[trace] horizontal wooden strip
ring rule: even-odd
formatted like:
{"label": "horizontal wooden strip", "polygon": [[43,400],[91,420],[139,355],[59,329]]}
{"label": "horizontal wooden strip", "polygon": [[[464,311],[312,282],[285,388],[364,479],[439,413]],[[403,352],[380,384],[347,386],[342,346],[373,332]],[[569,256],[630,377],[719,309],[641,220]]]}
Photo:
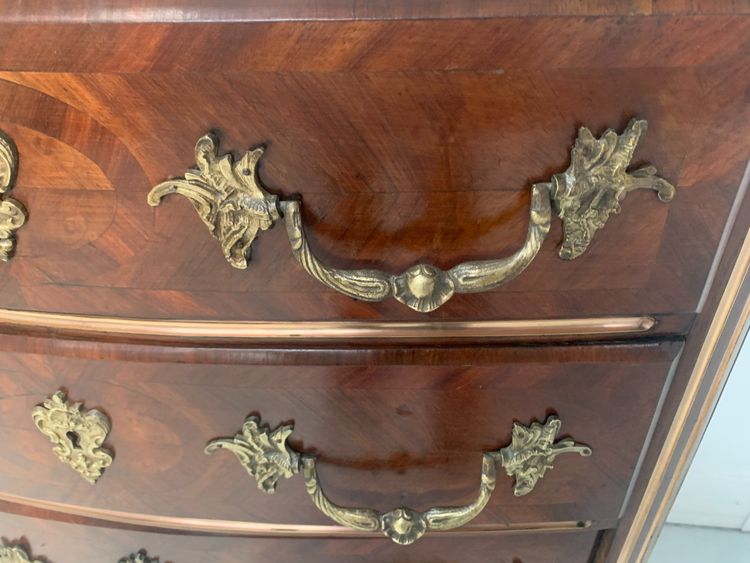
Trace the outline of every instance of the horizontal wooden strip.
{"label": "horizontal wooden strip", "polygon": [[124,336],[135,338],[169,338],[190,339],[295,340],[299,341],[357,339],[485,339],[508,338],[586,336],[640,333],[649,331],[657,322],[651,317],[604,317],[557,319],[493,321],[407,322],[313,321],[296,322],[258,321],[160,320],[95,316],[0,309],[0,325],[89,335],[96,334]]}
{"label": "horizontal wooden strip", "polygon": [[[31,498],[0,492],[0,501],[50,512],[81,517],[99,521],[119,524],[164,532],[186,532],[221,535],[267,537],[314,537],[385,538],[383,534],[363,532],[336,525],[312,525],[269,523],[163,516],[96,508]],[[443,535],[456,535],[511,532],[515,533],[549,531],[580,530],[592,527],[592,521],[560,521],[535,523],[483,525],[471,524],[455,530],[431,532]]]}
{"label": "horizontal wooden strip", "polygon": [[[183,72],[211,74],[220,60],[224,74],[239,73],[311,72],[384,73],[437,71],[487,74],[492,89],[500,74],[522,69],[539,71],[581,69],[575,76],[596,76],[594,70],[611,73],[615,69],[646,69],[689,68],[734,64],[747,47],[750,18],[734,15],[630,17],[526,17],[495,19],[450,19],[319,22],[313,21],[285,21],[274,23],[193,23],[184,26],[171,23],[89,23],[70,14],[71,23],[51,21],[54,15],[33,14],[23,2],[19,13],[0,12],[0,67],[5,71],[25,71],[79,73],[136,73]],[[591,49],[606,36],[610,49]],[[543,41],[553,35],[556,41]]]}
{"label": "horizontal wooden strip", "polygon": [[22,3],[14,2],[0,2],[0,21],[111,23],[162,22],[174,23],[191,22],[246,22],[311,20],[316,21],[386,19],[436,19],[554,16],[638,16],[657,14],[673,14],[678,15],[748,13],[750,7],[747,2],[739,1],[704,0],[700,2],[684,0],[586,0],[575,2],[564,0],[550,0],[519,2],[512,0],[492,0],[480,2],[437,2],[433,0],[403,0],[384,2],[374,2],[366,0],[329,0],[325,2],[307,2],[303,0],[225,0],[220,8],[199,0],[151,0],[147,2],[136,2],[121,0],[101,0],[85,2],[78,0],[59,0],[53,3],[36,0],[26,0]]}

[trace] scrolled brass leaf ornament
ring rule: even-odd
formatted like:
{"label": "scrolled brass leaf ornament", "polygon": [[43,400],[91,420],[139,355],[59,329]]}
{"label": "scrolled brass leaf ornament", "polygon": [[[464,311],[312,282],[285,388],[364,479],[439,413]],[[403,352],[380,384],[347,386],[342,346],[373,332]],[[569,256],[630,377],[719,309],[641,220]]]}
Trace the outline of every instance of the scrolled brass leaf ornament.
{"label": "scrolled brass leaf ornament", "polygon": [[669,202],[675,194],[674,186],[656,174],[656,167],[646,166],[631,172],[627,171],[639,139],[646,129],[646,120],[632,119],[621,136],[609,129],[598,139],[585,127],[581,127],[571,153],[571,163],[565,172],[553,175],[550,181],[532,184],[529,225],[525,242],[515,254],[503,258],[461,263],[446,271],[429,264],[417,264],[398,274],[372,269],[342,270],[323,264],[314,254],[308,242],[302,223],[300,202],[296,200],[280,200],[262,187],[257,176],[257,166],[262,153],[260,148],[249,151],[234,165],[230,155],[219,156],[217,139],[209,135],[199,138],[195,151],[198,169],[189,170],[184,177],[164,182],[151,189],[147,202],[154,207],[169,193],[179,193],[189,199],[212,234],[220,243],[225,257],[235,268],[246,268],[251,245],[261,230],[268,230],[283,216],[293,255],[308,274],[330,288],[355,299],[377,302],[392,297],[417,312],[431,312],[444,304],[455,294],[487,291],[514,279],[533,261],[549,231],[553,211],[563,220],[564,237],[559,253],[561,258],[568,260],[577,258],[587,249],[596,231],[604,226],[611,214],[619,212],[621,202],[628,192],[641,188],[657,190],[660,201]]}
{"label": "scrolled brass leaf ornament", "polygon": [[209,441],[204,452],[210,454],[220,449],[226,449],[232,452],[250,476],[255,478],[259,489],[266,493],[273,494],[281,477],[288,479],[301,472],[304,478],[307,492],[315,506],[324,514],[340,525],[364,532],[381,533],[399,545],[408,545],[416,541],[429,531],[449,530],[463,526],[479,515],[489,501],[496,485],[497,466],[502,465],[508,474],[516,477],[516,495],[522,485],[524,494],[530,492],[547,469],[551,469],[555,456],[570,451],[586,448],[586,455],[591,455],[591,449],[566,440],[553,444],[560,420],[551,416],[544,427],[536,423],[525,434],[514,426],[512,444],[503,449],[483,453],[478,495],[470,505],[432,508],[422,512],[406,507],[399,507],[387,512],[366,508],[345,507],[332,502],[324,492],[318,475],[316,455],[297,452],[285,443],[293,430],[293,425],[282,425],[272,430],[256,416],[249,416],[241,429],[233,438],[221,438]]}
{"label": "scrolled brass leaf ornament", "polygon": [[165,181],[154,187],[148,195],[148,203],[152,206],[157,206],[165,196],[174,193],[182,195],[190,201],[211,233],[219,242],[226,259],[234,268],[245,269],[250,258],[251,246],[258,232],[270,228],[279,218],[277,207],[277,197],[266,192],[259,183],[257,172],[258,162],[264,151],[260,147],[247,152],[236,164],[230,154],[218,156],[218,142],[212,134],[206,134],[198,140],[195,147],[195,158],[198,168],[188,170],[183,178]]}
{"label": "scrolled brass leaf ornament", "polygon": [[550,416],[544,424],[535,421],[528,427],[515,422],[512,433],[512,443],[495,454],[500,456],[500,460],[508,475],[515,478],[514,491],[515,496],[523,496],[531,492],[547,470],[552,469],[556,456],[565,453],[575,453],[588,458],[592,453],[591,447],[577,443],[570,439],[565,439],[555,442],[556,437],[561,427],[561,422],[556,416]]}
{"label": "scrolled brass leaf ornament", "polygon": [[251,416],[247,418],[240,432],[232,438],[214,440],[207,445],[205,452],[211,453],[220,448],[228,450],[235,454],[240,462],[251,476],[255,478],[259,489],[266,493],[271,493],[275,492],[278,480],[283,477],[289,479],[299,470],[299,454],[287,446],[286,440],[293,430],[293,426],[283,425],[271,431],[266,427],[262,426],[258,417]]}
{"label": "scrolled brass leaf ornament", "polygon": [[18,545],[5,545],[0,547],[0,563],[43,563],[38,560],[32,560],[31,558],[24,548]]}
{"label": "scrolled brass leaf ornament", "polygon": [[159,557],[149,557],[146,551],[142,549],[137,552],[125,557],[119,559],[118,563],[159,563]]}
{"label": "scrolled brass leaf ornament", "polygon": [[564,239],[559,252],[561,258],[569,260],[579,257],[588,247],[596,231],[603,227],[611,214],[621,212],[620,203],[628,192],[638,189],[651,189],[656,191],[661,202],[671,202],[675,193],[674,186],[656,174],[657,170],[652,166],[647,166],[628,173],[626,170],[632,160],[634,151],[641,136],[647,130],[647,121],[640,119],[633,119],[620,136],[611,129],[607,129],[598,140],[587,127],[581,127],[571,153],[571,163],[566,172],[552,176],[551,196],[555,210],[563,222]]}
{"label": "scrolled brass leaf ornament", "polygon": [[59,460],[78,472],[85,480],[92,484],[96,483],[104,470],[113,463],[113,453],[102,446],[111,428],[110,421],[106,415],[95,409],[84,410],[81,403],[70,403],[63,391],[58,391],[32,410],[32,418],[39,431],[48,437],[53,446],[53,452]]}

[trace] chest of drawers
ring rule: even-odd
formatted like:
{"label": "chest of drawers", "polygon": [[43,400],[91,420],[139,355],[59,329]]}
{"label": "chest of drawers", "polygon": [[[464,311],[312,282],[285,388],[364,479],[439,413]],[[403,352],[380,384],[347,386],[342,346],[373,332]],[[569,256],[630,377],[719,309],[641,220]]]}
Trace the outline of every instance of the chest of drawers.
{"label": "chest of drawers", "polygon": [[750,10],[741,3],[633,2],[527,5],[510,2],[233,2],[212,6],[181,0],[141,3],[68,1],[57,5],[0,3],[0,129],[3,133],[0,250],[7,259],[0,274],[0,509],[1,561],[230,561],[299,562],[338,561],[589,563],[644,561],[721,386],[747,318],[750,206],[745,196],[750,145]]}

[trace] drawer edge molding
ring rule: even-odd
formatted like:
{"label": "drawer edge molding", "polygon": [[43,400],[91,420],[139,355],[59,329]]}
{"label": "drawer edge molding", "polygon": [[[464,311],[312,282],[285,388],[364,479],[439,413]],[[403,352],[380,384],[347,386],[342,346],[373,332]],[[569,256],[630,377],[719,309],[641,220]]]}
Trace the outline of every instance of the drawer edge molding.
{"label": "drawer edge molding", "polygon": [[613,316],[581,318],[463,321],[420,321],[412,322],[390,321],[250,321],[170,320],[56,313],[0,308],[0,326],[57,331],[86,335],[101,334],[147,339],[157,337],[188,339],[293,340],[390,339],[423,339],[427,338],[472,339],[593,336],[644,333],[656,327],[656,318],[649,316]]}
{"label": "drawer edge molding", "polygon": [[533,422],[527,427],[514,422],[511,445],[498,450],[483,452],[480,486],[476,499],[469,505],[431,508],[423,512],[402,506],[387,512],[366,508],[355,508],[340,506],[331,501],[323,490],[317,471],[315,455],[295,451],[286,442],[294,428],[293,424],[281,425],[272,430],[256,416],[249,416],[235,437],[215,439],[209,442],[204,450],[207,455],[223,448],[232,452],[251,477],[255,478],[259,489],[266,494],[274,494],[279,478],[289,479],[299,473],[303,474],[307,491],[313,503],[321,512],[340,525],[364,532],[380,532],[399,545],[409,545],[419,539],[428,531],[445,531],[462,527],[478,516],[489,502],[496,485],[497,466],[502,466],[508,475],[514,478],[514,495],[519,496],[529,495],[547,470],[552,469],[556,456],[566,453],[576,453],[584,457],[592,456],[592,448],[568,438],[555,441],[561,426],[560,419],[550,415],[544,424]]}
{"label": "drawer edge molding", "polygon": [[[40,516],[33,511],[43,511],[45,519],[60,519],[75,515],[84,525],[98,525],[108,523],[134,527],[144,531],[179,533],[196,533],[200,534],[245,537],[330,538],[386,538],[380,533],[364,532],[336,525],[295,524],[233,520],[208,519],[193,517],[167,516],[92,507],[33,498],[0,491],[0,508],[3,512],[16,513],[34,517]],[[574,521],[560,521],[490,524],[472,524],[456,530],[437,531],[435,535],[456,536],[495,534],[577,531],[596,528],[591,520]],[[598,524],[609,528],[614,522],[602,522]]]}
{"label": "drawer edge molding", "polygon": [[549,181],[532,184],[527,238],[518,251],[506,257],[460,263],[446,271],[427,263],[416,264],[398,274],[372,269],[339,270],[322,263],[309,246],[302,223],[301,204],[298,199],[279,200],[277,195],[269,193],[260,182],[257,168],[264,151],[263,146],[249,150],[235,163],[231,154],[219,154],[218,139],[210,132],[196,142],[194,154],[197,168],[188,170],[183,177],[164,181],[152,188],[147,197],[148,204],[155,207],[169,194],[179,194],[189,200],[213,237],[219,242],[226,260],[235,268],[246,269],[256,237],[283,218],[293,256],[308,274],[331,289],[357,300],[379,302],[391,297],[415,311],[426,314],[444,305],[454,294],[485,292],[505,284],[522,273],[535,258],[549,232],[553,212],[562,220],[563,240],[558,255],[564,260],[576,259],[586,251],[596,232],[605,226],[610,216],[621,211],[620,203],[629,192],[642,189],[655,190],[661,202],[670,202],[675,194],[675,186],[657,174],[656,166],[649,165],[628,172],[636,146],[647,128],[647,120],[633,118],[620,135],[609,128],[597,139],[587,127],[581,127],[570,153],[570,164],[564,172],[552,175]]}

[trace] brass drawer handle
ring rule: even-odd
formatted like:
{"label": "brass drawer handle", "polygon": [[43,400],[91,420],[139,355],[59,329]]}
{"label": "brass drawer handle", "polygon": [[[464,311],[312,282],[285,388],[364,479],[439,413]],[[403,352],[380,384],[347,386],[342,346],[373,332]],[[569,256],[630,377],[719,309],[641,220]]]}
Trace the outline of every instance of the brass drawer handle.
{"label": "brass drawer handle", "polygon": [[95,409],[82,409],[81,403],[69,403],[64,391],[58,391],[32,410],[32,419],[39,430],[48,437],[53,446],[53,451],[60,461],[68,465],[79,473],[84,479],[93,485],[105,469],[113,463],[113,455],[111,451],[101,446],[109,433],[111,426],[109,417]]}
{"label": "brass drawer handle", "polygon": [[522,496],[532,491],[536,484],[553,465],[555,457],[563,453],[577,453],[583,456],[591,456],[591,448],[568,439],[554,443],[561,424],[557,417],[549,416],[544,425],[534,421],[529,427],[514,423],[512,443],[503,449],[483,453],[479,492],[475,501],[468,505],[456,507],[439,507],[420,512],[403,506],[385,513],[366,508],[347,508],[333,503],[323,491],[317,471],[315,455],[297,452],[285,443],[293,430],[293,425],[281,425],[272,431],[257,417],[251,416],[246,419],[241,431],[232,438],[221,438],[210,441],[205,448],[207,455],[221,448],[232,451],[249,474],[256,479],[258,488],[265,493],[274,493],[280,477],[290,478],[301,471],[305,480],[307,492],[318,509],[340,525],[366,532],[381,532],[398,544],[405,545],[413,543],[429,530],[450,530],[464,525],[476,517],[486,506],[495,488],[497,465],[502,465],[508,475],[515,478],[514,492],[516,496]]}
{"label": "brass drawer handle", "polygon": [[550,181],[532,185],[529,228],[525,243],[514,255],[505,258],[462,263],[446,271],[428,264],[418,264],[397,275],[373,269],[342,270],[326,266],[315,257],[303,232],[299,201],[282,201],[262,188],[256,169],[264,149],[259,148],[249,151],[235,164],[229,154],[218,156],[218,140],[211,135],[202,136],[195,146],[196,169],[189,170],[184,177],[160,183],[148,193],[148,203],[156,207],[167,194],[178,193],[189,199],[213,236],[219,241],[226,258],[233,267],[245,269],[250,256],[250,248],[258,233],[271,227],[283,215],[294,255],[306,271],[314,278],[337,291],[354,298],[369,301],[381,301],[391,296],[416,311],[427,312],[437,309],[456,293],[482,292],[506,283],[521,273],[535,257],[549,231],[553,208],[563,222],[564,239],[558,255],[564,259],[575,259],[585,251],[597,230],[603,227],[610,215],[620,211],[620,202],[628,192],[643,188],[657,190],[660,201],[669,202],[675,194],[674,186],[656,174],[656,167],[648,166],[630,172],[626,171],[640,137],[647,128],[646,120],[632,119],[621,136],[609,129],[597,140],[586,127],[581,127],[571,153],[571,164],[565,172],[553,175]]}
{"label": "brass drawer handle", "polygon": [[535,184],[532,189],[530,221],[526,241],[522,248],[510,257],[494,260],[466,262],[445,271],[428,264],[419,264],[411,267],[399,275],[393,275],[377,270],[343,270],[331,268],[321,263],[312,252],[307,241],[301,221],[300,203],[296,201],[281,202],[280,205],[294,256],[309,274],[326,285],[350,297],[367,301],[381,301],[392,295],[396,300],[419,312],[429,312],[435,310],[447,301],[456,293],[469,293],[486,291],[508,282],[525,270],[537,254],[550,227],[551,211],[548,184]]}

